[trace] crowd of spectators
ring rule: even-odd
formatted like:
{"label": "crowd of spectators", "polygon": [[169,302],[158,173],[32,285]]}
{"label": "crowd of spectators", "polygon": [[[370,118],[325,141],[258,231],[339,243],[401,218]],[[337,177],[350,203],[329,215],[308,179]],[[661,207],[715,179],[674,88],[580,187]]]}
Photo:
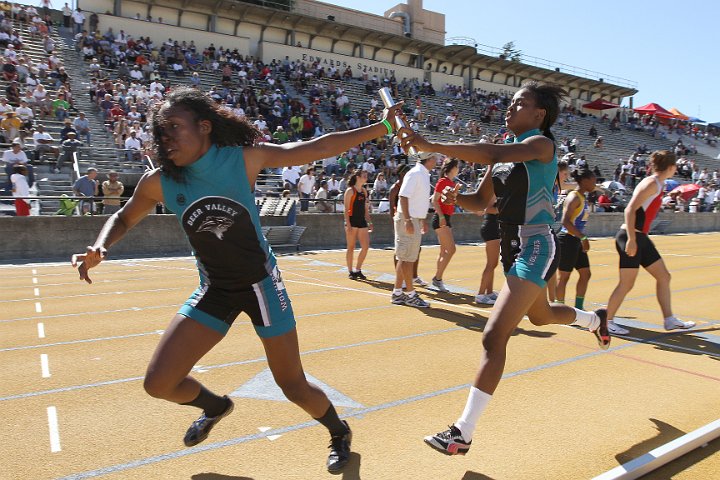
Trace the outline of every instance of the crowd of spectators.
{"label": "crowd of spectators", "polygon": [[[407,99],[405,108],[412,128],[464,136],[457,141],[503,142],[510,133],[498,124],[513,92],[491,92],[447,84],[441,92],[447,114],[427,113],[422,98],[437,95],[430,82],[378,76],[367,72],[355,72],[349,67],[328,66],[283,59],[266,64],[253,57],[222,46],[196,46],[194,42],[169,39],[157,42],[147,36],[133,37],[122,30],[115,32],[112,27],[101,30],[96,14],[90,14],[89,30],[85,29],[85,15],[80,8],[72,11],[66,3],[63,12],[64,27],[75,27],[76,50],[86,62],[90,83],[87,94],[100,113],[118,149],[123,149],[128,163],[139,163],[150,138],[146,114],[178,83],[189,84],[205,90],[217,101],[240,116],[245,116],[264,134],[261,141],[277,143],[309,139],[326,133],[323,117],[332,119],[331,129],[341,131],[362,127],[378,120],[383,107],[374,96],[377,89],[388,86],[396,97]],[[1,58],[3,77],[9,82],[4,99],[0,99],[0,142],[18,140],[22,149],[28,136],[33,135],[33,162],[49,158],[58,172],[81,145],[90,145],[94,134],[85,113],[75,109],[70,77],[54,51],[55,46],[50,35],[54,27],[48,16],[42,16],[34,7],[12,6],[0,2],[0,44],[5,50]],[[330,203],[321,200],[341,197],[348,177],[358,168],[368,172],[371,199],[382,202],[397,176],[397,169],[407,158],[392,139],[384,136],[299,171],[295,168],[282,171],[283,187],[302,196],[302,210],[314,205],[318,211],[330,211]],[[618,129],[623,125],[659,136],[682,132],[715,144],[717,132],[710,127],[704,130],[678,123],[664,125],[653,117],[633,115],[623,119],[618,113],[613,119],[603,116],[600,121]],[[36,63],[23,52],[24,41],[8,16],[25,23],[32,38],[41,41],[47,57]],[[619,165],[612,177],[632,188],[642,177],[643,164],[637,159]],[[577,155],[583,139],[567,136],[557,146],[573,169],[587,163],[585,155]],[[348,79],[361,81],[372,98],[357,105],[345,91]],[[458,179],[473,189],[482,170],[462,163]],[[57,141],[36,120],[47,118],[65,123]],[[568,106],[558,120],[558,128],[570,129],[580,112]],[[603,149],[603,139],[593,124],[589,133],[594,149]],[[685,146],[680,139],[674,148],[680,156],[694,153],[692,144]],[[284,85],[291,83],[303,97],[292,99]],[[472,107],[472,118],[465,118],[455,103]],[[680,162],[678,175],[693,176],[694,170]],[[312,170],[312,183],[299,181]],[[43,84],[52,86],[50,94]],[[599,179],[603,173],[595,166]]]}

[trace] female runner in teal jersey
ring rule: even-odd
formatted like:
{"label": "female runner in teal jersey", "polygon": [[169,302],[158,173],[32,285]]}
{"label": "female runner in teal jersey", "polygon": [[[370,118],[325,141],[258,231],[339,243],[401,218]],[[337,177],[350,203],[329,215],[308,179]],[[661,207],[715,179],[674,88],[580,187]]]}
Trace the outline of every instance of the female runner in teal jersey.
{"label": "female runner in teal jersey", "polygon": [[514,229],[519,227],[520,250],[506,274],[506,281],[495,303],[483,335],[483,356],[463,414],[448,430],[425,438],[425,443],[448,455],[464,454],[468,451],[478,418],[489,402],[503,374],[508,340],[526,313],[534,325],[555,324],[572,324],[587,327],[593,332],[602,348],[608,348],[610,340],[606,324],[605,311],[587,312],[563,305],[550,305],[545,294],[546,283],[556,268],[556,241],[551,231],[554,215],[552,193],[557,171],[554,139],[550,130],[558,115],[561,97],[566,94],[561,88],[532,82],[525,85],[515,94],[506,114],[506,125],[516,136],[513,144],[450,144],[432,143],[408,129],[400,129],[403,148],[416,147],[419,151],[434,152],[476,163],[492,165],[481,183],[476,200],[460,205],[465,208],[474,204],[476,211],[485,208],[492,195],[496,195],[502,234],[509,237]]}
{"label": "female runner in teal jersey", "polygon": [[155,109],[152,119],[155,156],[161,167],[143,175],[127,205],[108,219],[95,242],[85,253],[73,256],[73,266],[79,265],[80,278],[92,284],[88,271],[106,258],[107,250],[162,202],[175,212],[194,250],[200,275],[200,286],[181,308],[164,333],[147,370],[144,387],[151,396],[203,409],[203,413],[187,432],[184,441],[187,446],[196,445],[205,439],[215,423],[232,411],[233,401],[209,391],[189,374],[194,365],[222,339],[237,315],[243,311],[248,314],[263,344],[273,376],[288,399],[298,405],[330,431],[332,444],[326,467],[332,472],[340,470],[349,461],[351,433],[347,423],[340,420],[333,406],[321,389],[307,381],[303,373],[293,313],[274,256],[261,232],[253,191],[256,178],[262,169],[305,164],[340,153],[353,146],[391,132],[400,105],[385,110],[383,122],[345,132],[328,134],[310,141],[281,144],[254,144],[261,134],[246,121],[215,103],[210,97],[195,89],[177,88]]}

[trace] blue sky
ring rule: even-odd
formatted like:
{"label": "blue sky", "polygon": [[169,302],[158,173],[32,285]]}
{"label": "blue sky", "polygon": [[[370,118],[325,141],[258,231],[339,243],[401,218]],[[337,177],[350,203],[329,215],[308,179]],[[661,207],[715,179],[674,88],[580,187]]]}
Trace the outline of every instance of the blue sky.
{"label": "blue sky", "polygon": [[[695,116],[710,122],[720,122],[720,105],[716,85],[720,80],[720,55],[717,48],[720,38],[717,33],[720,14],[720,3],[712,0],[691,0],[683,2],[664,0],[606,0],[602,2],[581,0],[555,0],[541,1],[517,0],[509,2],[474,0],[423,0],[424,9],[445,13],[447,37],[471,37],[481,44],[498,47],[512,40],[524,54],[636,81],[639,92],[634,97],[635,107],[655,101],[668,109],[674,107],[689,116]],[[380,15],[404,0],[329,0],[325,2]]]}

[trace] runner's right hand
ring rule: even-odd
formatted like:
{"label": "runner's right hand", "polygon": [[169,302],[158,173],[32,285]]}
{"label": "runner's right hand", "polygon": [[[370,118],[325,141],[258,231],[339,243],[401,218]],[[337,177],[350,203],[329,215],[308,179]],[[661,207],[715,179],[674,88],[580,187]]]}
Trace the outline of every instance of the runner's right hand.
{"label": "runner's right hand", "polygon": [[[74,268],[77,267],[79,272],[79,276],[80,280],[84,280],[91,285],[92,281],[88,274],[89,269],[98,265],[106,256],[107,250],[104,248],[88,246],[85,254],[73,254],[71,258],[71,263]],[[78,266],[78,262],[80,262],[79,268]]]}

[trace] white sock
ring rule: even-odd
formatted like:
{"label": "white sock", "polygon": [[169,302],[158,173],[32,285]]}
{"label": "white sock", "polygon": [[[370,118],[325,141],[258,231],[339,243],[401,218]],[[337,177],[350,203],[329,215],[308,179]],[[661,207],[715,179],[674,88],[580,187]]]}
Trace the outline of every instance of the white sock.
{"label": "white sock", "polygon": [[357,273],[359,270],[360,269],[353,268],[352,271],[353,273]]}
{"label": "white sock", "polygon": [[393,294],[395,295],[399,295],[403,293],[401,288],[394,288],[393,290]]}
{"label": "white sock", "polygon": [[473,386],[470,391],[465,408],[460,418],[455,422],[455,426],[461,431],[464,441],[470,442],[476,427],[477,422],[480,416],[486,408],[493,395],[491,395]]}
{"label": "white sock", "polygon": [[600,320],[597,315],[593,312],[589,312],[577,309],[578,308],[571,307],[575,312],[576,317],[574,322],[571,323],[571,325],[576,325],[580,326],[585,327],[592,331],[596,330],[599,326]]}
{"label": "white sock", "polygon": [[414,290],[406,290],[406,292],[405,292],[407,296],[412,297],[416,295],[416,291]]}

